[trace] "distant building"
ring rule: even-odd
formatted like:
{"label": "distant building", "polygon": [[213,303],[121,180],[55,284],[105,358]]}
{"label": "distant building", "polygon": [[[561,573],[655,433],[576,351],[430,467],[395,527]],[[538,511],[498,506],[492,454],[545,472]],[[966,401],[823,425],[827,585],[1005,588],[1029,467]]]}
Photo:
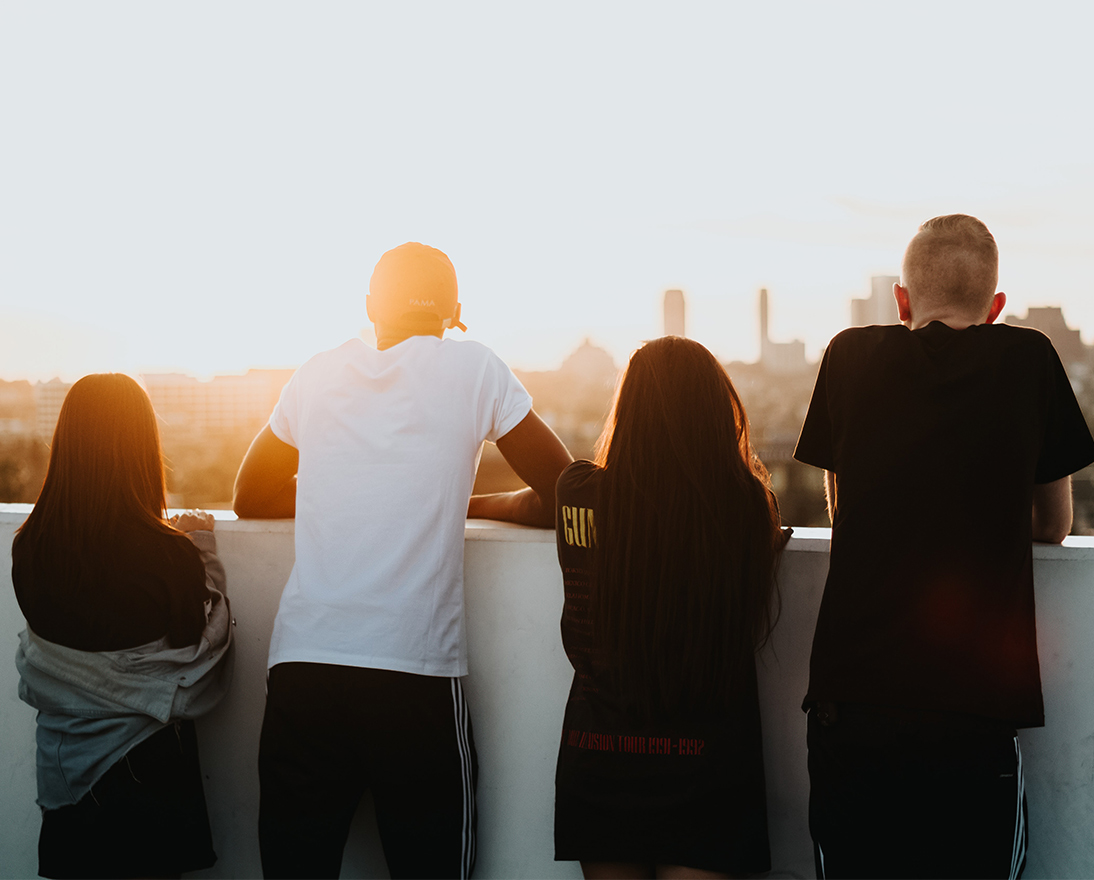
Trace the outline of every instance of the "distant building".
{"label": "distant building", "polygon": [[619,370],[609,352],[586,339],[563,362],[557,371],[513,371],[534,399],[536,411],[574,453],[580,456],[591,456],[594,444],[603,426],[618,376]]}
{"label": "distant building", "polygon": [[[269,417],[283,387],[291,376],[292,370],[253,370],[241,375],[220,375],[204,382],[185,374],[147,374],[140,377],[160,421],[161,430],[168,435],[202,436],[212,434],[256,429]],[[61,408],[71,384],[55,378],[48,382],[39,382],[32,386],[26,382],[0,382],[0,434],[32,433],[48,442],[52,439]]]}
{"label": "distant building", "polygon": [[1048,336],[1068,371],[1074,373],[1077,367],[1084,369],[1090,358],[1090,348],[1082,342],[1079,329],[1069,329],[1060,307],[1030,307],[1025,318],[1009,315],[1005,316],[1005,323],[1017,326],[1029,327],[1039,330]]}
{"label": "distant building", "polygon": [[773,342],[769,336],[769,302],[767,289],[760,289],[759,294],[760,364],[767,372],[783,374],[801,372],[810,369],[805,354],[805,343],[799,339],[787,343]]}
{"label": "distant building", "polygon": [[851,299],[851,326],[863,326],[893,324],[900,323],[897,306],[893,292],[893,284],[899,282],[899,276],[872,276],[871,281],[871,294],[868,299]]}
{"label": "distant building", "polygon": [[685,303],[683,291],[675,289],[665,291],[663,304],[664,316],[663,321],[664,335],[686,337],[685,312]]}
{"label": "distant building", "polygon": [[35,409],[35,433],[47,442],[51,441],[59,416],[60,411],[71,384],[63,382],[57,377],[47,382],[38,382],[34,387]]}
{"label": "distant building", "polygon": [[558,371],[561,377],[575,384],[601,387],[614,385],[618,370],[610,353],[604,349],[593,344],[587,337],[581,345],[564,360]]}
{"label": "distant building", "polygon": [[34,389],[30,383],[24,380],[9,382],[0,380],[0,435],[30,435],[36,433],[36,411]]}
{"label": "distant building", "polygon": [[206,382],[184,374],[143,374],[141,378],[165,433],[175,435],[200,436],[229,433],[255,429],[267,420],[283,387],[292,375],[292,370],[264,370],[252,369],[243,374],[218,375]]}

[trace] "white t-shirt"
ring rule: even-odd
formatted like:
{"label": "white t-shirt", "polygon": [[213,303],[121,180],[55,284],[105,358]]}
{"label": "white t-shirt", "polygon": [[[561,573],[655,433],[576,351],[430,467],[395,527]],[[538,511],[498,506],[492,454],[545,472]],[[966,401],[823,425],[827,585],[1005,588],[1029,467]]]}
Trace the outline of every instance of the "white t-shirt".
{"label": "white t-shirt", "polygon": [[416,335],[384,351],[374,350],[357,338],[307,361],[286,385],[268,423],[276,436],[299,451],[294,566],[282,595],[271,641],[268,665],[296,661],[368,667],[439,676],[461,676],[467,673],[463,585],[464,533],[467,507],[483,441],[502,438],[530,412],[532,399],[506,365],[489,349],[479,343]]}

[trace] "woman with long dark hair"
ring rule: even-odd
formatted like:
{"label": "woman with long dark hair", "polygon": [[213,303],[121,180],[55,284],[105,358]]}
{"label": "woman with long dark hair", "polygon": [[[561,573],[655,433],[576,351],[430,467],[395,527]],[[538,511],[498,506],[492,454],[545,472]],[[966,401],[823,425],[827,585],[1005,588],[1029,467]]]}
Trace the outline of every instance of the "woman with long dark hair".
{"label": "woman with long dark hair", "polygon": [[27,624],[17,656],[21,698],[37,709],[38,801],[44,816],[39,840],[39,873],[47,877],[103,877],[172,876],[215,863],[192,719],[215,705],[230,682],[231,621],[224,593],[223,569],[216,557],[212,515],[194,510],[167,520],[165,480],[156,417],[146,392],[132,379],[122,374],[96,374],[81,378],[67,393],[54,434],[47,475],[35,507],[17,533],[12,548],[14,589]]}
{"label": "woman with long dark hair", "polygon": [[665,337],[646,344],[631,356],[593,462],[577,461],[561,474],[557,488],[557,543],[566,591],[561,634],[575,673],[567,705],[557,768],[555,828],[556,860],[580,860],[586,877],[731,876],[766,871],[770,867],[755,655],[771,630],[775,564],[785,540],[766,470],[752,450],[744,408],[726,371],[702,345],[684,338]]}

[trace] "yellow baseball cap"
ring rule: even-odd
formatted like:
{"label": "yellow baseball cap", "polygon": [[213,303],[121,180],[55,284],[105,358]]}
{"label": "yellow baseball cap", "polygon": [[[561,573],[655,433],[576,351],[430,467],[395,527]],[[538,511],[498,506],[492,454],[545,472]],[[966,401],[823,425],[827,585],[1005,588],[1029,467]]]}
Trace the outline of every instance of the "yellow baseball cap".
{"label": "yellow baseball cap", "polygon": [[374,268],[369,284],[370,298],[369,304],[370,316],[399,326],[431,330],[434,324],[440,324],[439,328],[457,327],[466,332],[466,326],[459,320],[461,308],[458,299],[458,287],[454,267],[447,255],[438,249],[416,242],[408,242],[384,253]]}

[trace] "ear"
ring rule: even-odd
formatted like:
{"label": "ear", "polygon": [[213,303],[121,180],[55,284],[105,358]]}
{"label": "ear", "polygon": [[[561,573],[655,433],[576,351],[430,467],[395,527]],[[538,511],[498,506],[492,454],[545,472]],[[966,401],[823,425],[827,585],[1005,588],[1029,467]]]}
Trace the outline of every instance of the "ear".
{"label": "ear", "polygon": [[992,324],[997,318],[1005,306],[1006,302],[1006,296],[1004,292],[999,292],[993,295],[992,303],[984,322],[986,324]]}
{"label": "ear", "polygon": [[898,308],[898,316],[901,322],[906,324],[912,320],[909,296],[907,289],[894,281],[893,292]]}

